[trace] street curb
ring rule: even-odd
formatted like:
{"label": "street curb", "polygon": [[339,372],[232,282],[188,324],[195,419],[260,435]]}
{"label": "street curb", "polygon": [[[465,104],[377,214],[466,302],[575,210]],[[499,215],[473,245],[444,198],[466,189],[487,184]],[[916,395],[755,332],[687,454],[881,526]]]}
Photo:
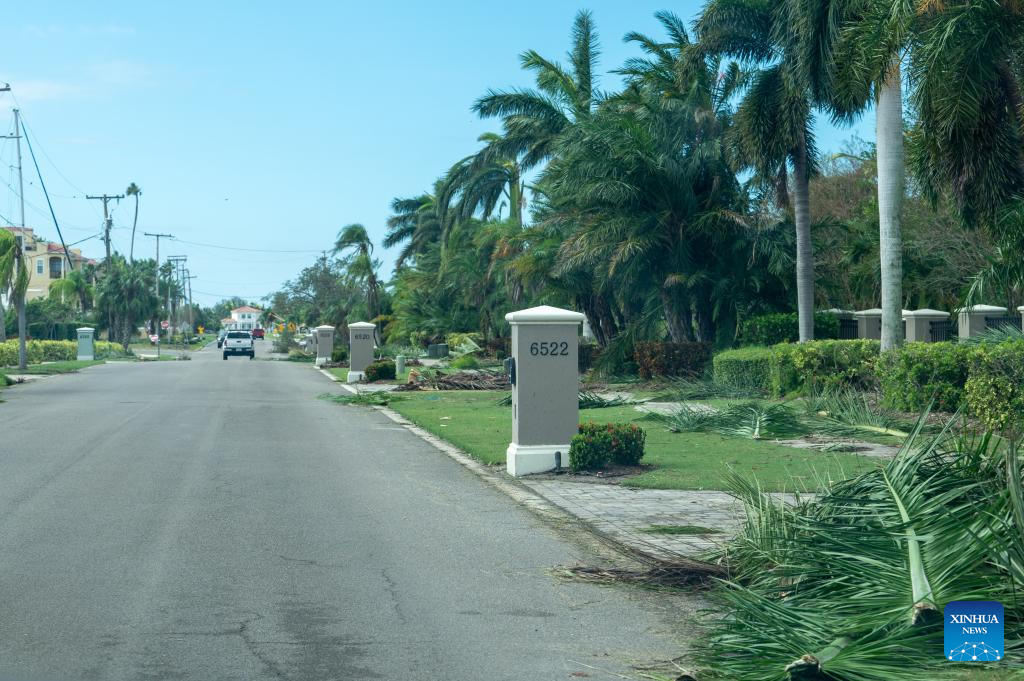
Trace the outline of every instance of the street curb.
{"label": "street curb", "polygon": [[353,394],[358,395],[358,390],[343,382],[336,376],[330,373],[325,369],[318,367],[315,369],[332,381],[340,384],[342,388]]}

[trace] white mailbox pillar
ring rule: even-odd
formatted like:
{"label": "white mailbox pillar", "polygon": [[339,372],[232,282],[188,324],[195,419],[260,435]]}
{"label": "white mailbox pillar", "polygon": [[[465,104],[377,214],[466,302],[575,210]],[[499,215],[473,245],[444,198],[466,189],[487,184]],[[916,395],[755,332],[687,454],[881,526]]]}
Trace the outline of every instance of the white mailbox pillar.
{"label": "white mailbox pillar", "polygon": [[1024,306],[1021,306],[1017,308],[1018,313],[1022,316],[1022,330],[1024,330]]}
{"label": "white mailbox pillar", "polygon": [[95,359],[94,339],[95,335],[95,330],[89,327],[77,328],[77,337],[78,341],[77,354],[78,361],[91,361]]}
{"label": "white mailbox pillar", "polygon": [[881,322],[882,310],[878,308],[856,311],[854,314],[857,320],[858,332],[858,338],[863,339],[870,339],[881,340]]}
{"label": "white mailbox pillar", "polygon": [[567,468],[569,446],[572,438],[578,431],[579,416],[578,403],[579,378],[578,371],[579,328],[585,318],[583,314],[547,306],[541,306],[507,314],[505,318],[511,324],[512,424],[512,441],[507,450],[507,470],[513,477],[553,470],[558,465]]}
{"label": "white mailbox pillar", "polygon": [[334,331],[334,327],[329,325],[317,326],[313,333],[316,339],[315,348],[316,354],[315,365],[319,367],[330,361],[333,351]]}
{"label": "white mailbox pillar", "polygon": [[933,342],[932,327],[933,322],[946,322],[949,318],[951,313],[930,309],[921,309],[912,311],[903,311],[903,320],[905,324],[906,335],[905,340],[909,342]]}
{"label": "white mailbox pillar", "polygon": [[349,325],[350,346],[349,350],[350,362],[350,367],[347,381],[351,383],[357,382],[363,379],[366,367],[373,362],[374,357],[375,325],[368,322],[357,322]]}
{"label": "white mailbox pillar", "polygon": [[965,339],[980,334],[988,328],[987,317],[1003,317],[1007,315],[1009,309],[1002,307],[978,304],[961,310],[958,317],[958,336]]}

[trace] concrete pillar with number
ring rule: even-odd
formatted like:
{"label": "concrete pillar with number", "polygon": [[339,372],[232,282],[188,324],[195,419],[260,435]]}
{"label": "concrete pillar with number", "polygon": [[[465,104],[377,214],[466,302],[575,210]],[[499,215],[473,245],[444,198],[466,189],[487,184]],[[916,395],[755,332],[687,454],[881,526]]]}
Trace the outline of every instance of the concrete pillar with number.
{"label": "concrete pillar with number", "polygon": [[1022,330],[1024,330],[1024,306],[1021,306],[1017,308],[1018,313],[1021,315],[1022,319]]}
{"label": "concrete pillar with number", "polygon": [[511,356],[507,364],[512,382],[512,441],[506,452],[507,471],[514,476],[533,474],[568,466],[568,451],[572,437],[577,433],[579,420],[578,399],[579,382],[578,365],[579,330],[584,318],[583,314],[546,305],[506,314],[506,320],[512,325]]}
{"label": "concrete pillar with number", "polygon": [[375,325],[368,322],[357,322],[349,325],[350,346],[349,350],[350,366],[347,380],[350,384],[363,380],[366,367],[374,361],[375,336]]}
{"label": "concrete pillar with number", "polygon": [[80,361],[91,361],[95,359],[95,330],[90,327],[77,328],[77,339],[78,343],[77,352],[77,359]]}
{"label": "concrete pillar with number", "polygon": [[330,361],[333,351],[333,344],[335,331],[333,326],[327,325],[323,325],[315,328],[314,333],[316,340],[315,348],[316,354],[315,364],[318,368]]}

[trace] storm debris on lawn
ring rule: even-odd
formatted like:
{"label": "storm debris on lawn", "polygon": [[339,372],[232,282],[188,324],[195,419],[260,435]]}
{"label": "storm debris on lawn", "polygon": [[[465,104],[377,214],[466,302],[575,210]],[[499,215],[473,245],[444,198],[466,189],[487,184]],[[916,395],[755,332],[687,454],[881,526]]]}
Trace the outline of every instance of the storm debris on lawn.
{"label": "storm debris on lawn", "polygon": [[509,389],[510,385],[507,375],[501,372],[465,371],[447,374],[437,371],[421,370],[414,372],[410,372],[409,382],[398,386],[395,390],[404,391],[431,390],[498,390]]}

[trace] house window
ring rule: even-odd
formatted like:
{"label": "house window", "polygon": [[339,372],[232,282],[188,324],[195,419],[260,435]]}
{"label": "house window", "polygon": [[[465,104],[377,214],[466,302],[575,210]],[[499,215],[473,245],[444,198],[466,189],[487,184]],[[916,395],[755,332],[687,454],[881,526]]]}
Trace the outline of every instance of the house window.
{"label": "house window", "polygon": [[19,249],[23,248],[23,236],[19,235],[16,235],[15,238],[17,245]]}
{"label": "house window", "polygon": [[36,274],[41,276],[44,272],[44,262],[43,258],[38,258],[36,262]]}
{"label": "house window", "polygon": [[49,261],[49,273],[51,279],[60,279],[62,276],[62,259],[58,257],[51,257]]}

